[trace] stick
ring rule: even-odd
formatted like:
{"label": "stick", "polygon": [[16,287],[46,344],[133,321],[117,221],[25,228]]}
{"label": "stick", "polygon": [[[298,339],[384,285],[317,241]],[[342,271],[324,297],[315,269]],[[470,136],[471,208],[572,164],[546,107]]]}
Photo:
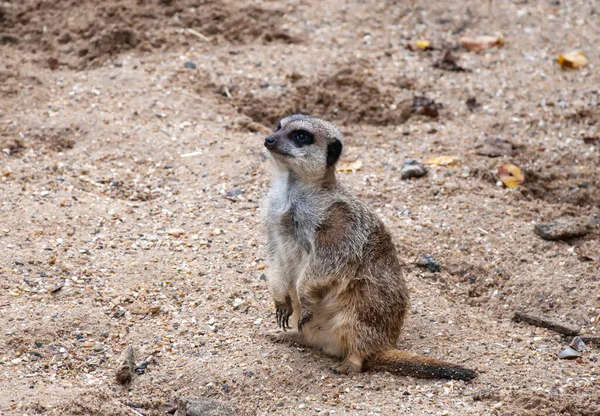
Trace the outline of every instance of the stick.
{"label": "stick", "polygon": [[187,31],[190,35],[191,34],[204,41],[208,41],[212,40],[208,37],[190,28],[188,28]]}
{"label": "stick", "polygon": [[202,150],[198,151],[197,151],[189,153],[181,154],[180,157],[182,158],[186,158],[198,156],[203,154]]}
{"label": "stick", "polygon": [[549,329],[558,333],[566,335],[579,335],[579,330],[562,324],[554,322],[545,318],[532,315],[528,314],[518,311],[516,311],[513,316],[513,321],[518,322],[524,322],[535,326],[544,328]]}

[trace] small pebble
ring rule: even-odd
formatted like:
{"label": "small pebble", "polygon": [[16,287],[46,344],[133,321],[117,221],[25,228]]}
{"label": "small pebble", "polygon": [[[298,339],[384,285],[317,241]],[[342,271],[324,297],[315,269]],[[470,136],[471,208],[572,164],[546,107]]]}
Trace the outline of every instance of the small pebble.
{"label": "small pebble", "polygon": [[416,160],[412,159],[408,159],[404,161],[401,170],[401,178],[405,180],[412,178],[417,178],[422,177],[426,175],[428,171],[428,169],[422,165]]}
{"label": "small pebble", "polygon": [[427,268],[429,271],[433,273],[440,272],[441,268],[439,263],[433,259],[430,255],[426,254],[424,254],[417,260],[416,265],[419,267],[423,268]]}
{"label": "small pebble", "polygon": [[583,352],[586,350],[586,346],[582,339],[577,336],[573,338],[573,339],[569,345],[569,346],[579,352]]}
{"label": "small pebble", "polygon": [[561,240],[579,237],[581,237],[589,233],[592,229],[593,219],[587,218],[565,217],[546,223],[539,223],[534,226],[534,233],[545,240]]}
{"label": "small pebble", "polygon": [[186,232],[184,231],[186,230],[174,228],[176,229],[171,229],[167,230],[167,234],[169,235],[177,238],[185,234]]}
{"label": "small pebble", "polygon": [[244,193],[245,192],[240,189],[234,189],[227,191],[226,194],[228,197],[233,198]]}
{"label": "small pebble", "polygon": [[193,61],[189,60],[184,63],[184,67],[190,69],[196,69],[196,65]]}
{"label": "small pebble", "polygon": [[582,356],[582,354],[576,350],[570,347],[566,347],[559,355],[560,360],[561,359],[574,359],[578,358]]}

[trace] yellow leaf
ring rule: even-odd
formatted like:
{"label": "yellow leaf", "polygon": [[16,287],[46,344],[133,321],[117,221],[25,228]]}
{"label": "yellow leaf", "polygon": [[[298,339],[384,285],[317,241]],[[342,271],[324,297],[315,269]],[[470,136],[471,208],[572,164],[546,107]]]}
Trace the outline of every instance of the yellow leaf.
{"label": "yellow leaf", "polygon": [[424,164],[431,165],[443,166],[452,165],[458,162],[459,158],[454,156],[437,156],[439,157],[430,158],[423,162]]}
{"label": "yellow leaf", "polygon": [[472,38],[466,37],[459,38],[462,46],[471,51],[476,52],[491,48],[495,46],[500,46],[504,44],[504,38],[502,34],[498,34],[495,36],[480,36]]}
{"label": "yellow leaf", "polygon": [[509,163],[507,163],[498,168],[498,174],[499,178],[504,185],[509,188],[514,188],[518,186],[524,182],[524,175],[518,167]]}
{"label": "yellow leaf", "polygon": [[423,50],[427,49],[431,44],[431,42],[427,40],[417,40],[415,44],[416,44],[416,46]]}
{"label": "yellow leaf", "polygon": [[341,162],[337,164],[337,170],[341,172],[351,172],[359,170],[362,166],[363,165],[362,160],[358,159],[356,160],[351,162],[347,162],[341,161]]}
{"label": "yellow leaf", "polygon": [[564,68],[570,68],[575,69],[588,65],[588,60],[585,55],[584,51],[578,50],[580,51],[573,51],[568,53],[564,55],[559,55],[557,62]]}

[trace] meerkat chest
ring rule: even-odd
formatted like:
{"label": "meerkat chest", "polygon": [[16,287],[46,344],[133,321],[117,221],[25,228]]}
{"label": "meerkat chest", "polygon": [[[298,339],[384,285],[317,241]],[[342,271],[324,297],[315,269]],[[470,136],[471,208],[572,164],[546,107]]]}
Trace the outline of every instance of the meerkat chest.
{"label": "meerkat chest", "polygon": [[319,216],[318,205],[311,201],[310,194],[291,187],[279,187],[275,183],[268,197],[268,203],[265,220],[267,224],[269,244],[270,250],[280,264],[280,268],[288,271],[293,275],[300,274],[309,257],[313,251],[314,243],[314,231],[316,227],[316,220]]}

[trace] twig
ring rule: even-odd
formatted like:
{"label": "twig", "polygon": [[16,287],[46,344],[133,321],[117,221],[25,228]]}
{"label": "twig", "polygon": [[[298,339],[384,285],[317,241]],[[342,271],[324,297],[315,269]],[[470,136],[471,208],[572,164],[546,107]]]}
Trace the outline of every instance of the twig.
{"label": "twig", "polygon": [[193,35],[198,38],[204,41],[210,41],[212,40],[208,37],[190,28],[188,28],[187,31],[188,33]]}
{"label": "twig", "polygon": [[528,314],[518,311],[516,311],[513,316],[513,321],[518,322],[524,322],[536,326],[544,328],[549,329],[558,333],[566,335],[579,335],[579,330],[575,328],[569,327],[560,323],[554,322],[546,318],[536,316]]}
{"label": "twig", "polygon": [[204,101],[200,96],[181,90],[183,91],[180,91],[181,94],[187,96],[191,98],[193,98],[202,102]]}
{"label": "twig", "polygon": [[201,150],[199,151],[197,151],[189,153],[181,154],[180,157],[182,158],[186,158],[198,156],[203,154],[203,151]]}

